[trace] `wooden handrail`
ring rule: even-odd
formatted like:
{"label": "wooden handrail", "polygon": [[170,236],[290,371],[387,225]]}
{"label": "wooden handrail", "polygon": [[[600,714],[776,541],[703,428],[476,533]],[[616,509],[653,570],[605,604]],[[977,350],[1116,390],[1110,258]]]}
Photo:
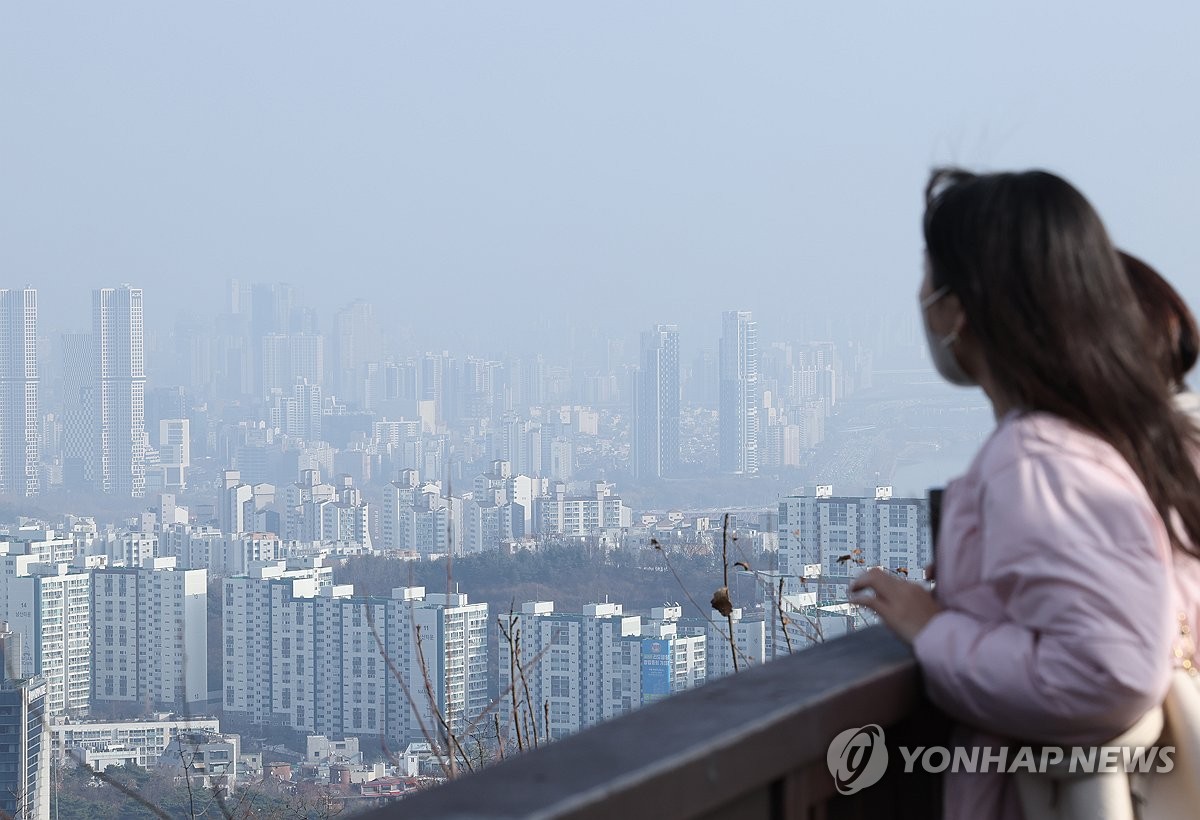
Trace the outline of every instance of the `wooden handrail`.
{"label": "wooden handrail", "polygon": [[698,687],[454,781],[404,799],[365,818],[542,818],[546,820],[606,820],[642,817],[670,820],[711,816],[726,819],[746,817],[937,817],[940,813],[937,780],[927,775],[903,774],[893,765],[882,782],[849,798],[837,794],[825,763],[829,742],[844,729],[875,723],[887,729],[889,742],[929,743],[943,723],[922,699],[918,670],[909,650],[881,628],[872,628]]}

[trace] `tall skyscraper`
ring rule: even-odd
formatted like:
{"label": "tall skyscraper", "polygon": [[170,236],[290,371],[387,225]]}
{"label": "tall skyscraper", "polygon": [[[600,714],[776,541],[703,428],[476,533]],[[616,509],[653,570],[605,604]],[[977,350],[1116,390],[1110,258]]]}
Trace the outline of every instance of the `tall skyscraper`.
{"label": "tall skyscraper", "polygon": [[95,466],[96,485],[102,492],[125,496],[140,497],[145,494],[145,434],[144,413],[145,391],[143,302],[141,288],[119,287],[93,291],[93,340],[95,382],[93,394],[94,439],[97,456]]}
{"label": "tall skyscraper", "polygon": [[0,289],[0,495],[26,497],[38,494],[40,465],[38,428],[39,412],[39,395],[37,337],[37,291],[30,288],[16,290]]}
{"label": "tall skyscraper", "polygon": [[328,384],[339,398],[359,401],[362,391],[360,384],[363,378],[365,364],[380,360],[381,352],[379,329],[376,323],[372,304],[363,300],[356,300],[337,312],[335,319],[330,379]]}
{"label": "tall skyscraper", "polygon": [[63,376],[63,456],[64,484],[78,490],[94,484],[95,455],[93,444],[92,408],[93,400],[93,347],[91,334],[85,333],[65,333],[61,340]]}
{"label": "tall skyscraper", "polygon": [[677,325],[657,325],[653,330],[642,334],[639,372],[635,376],[633,416],[632,464],[635,477],[642,479],[669,476],[677,472],[680,452],[679,424],[680,396],[679,340]]}
{"label": "tall skyscraper", "polygon": [[[252,357],[251,365],[254,376],[254,392],[263,395],[270,393],[270,387],[264,384],[264,338],[271,334],[287,334],[291,328],[291,316],[295,299],[294,288],[286,283],[253,283],[250,289],[250,342],[249,347]],[[239,301],[239,310],[246,313],[246,306]]]}
{"label": "tall skyscraper", "polygon": [[759,465],[758,455],[759,363],[757,343],[757,327],[749,311],[728,311],[723,314],[723,329],[719,351],[719,439],[720,467],[723,472],[746,474],[757,473]]}

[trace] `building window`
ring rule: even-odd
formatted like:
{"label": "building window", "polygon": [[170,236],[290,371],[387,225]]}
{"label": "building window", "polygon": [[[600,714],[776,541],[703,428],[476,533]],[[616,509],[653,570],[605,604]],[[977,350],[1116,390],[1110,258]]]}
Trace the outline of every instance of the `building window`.
{"label": "building window", "polygon": [[551,675],[551,697],[560,698],[570,697],[570,677],[563,675]]}

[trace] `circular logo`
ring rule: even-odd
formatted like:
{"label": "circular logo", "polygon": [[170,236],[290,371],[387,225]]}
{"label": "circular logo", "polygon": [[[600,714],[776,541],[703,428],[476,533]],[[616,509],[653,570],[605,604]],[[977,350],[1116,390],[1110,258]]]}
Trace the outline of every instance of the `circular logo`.
{"label": "circular logo", "polygon": [[871,724],[858,728],[852,728],[839,733],[832,741],[827,752],[827,766],[834,780],[837,791],[844,795],[851,795],[878,782],[886,771],[888,758],[883,729],[879,725]]}

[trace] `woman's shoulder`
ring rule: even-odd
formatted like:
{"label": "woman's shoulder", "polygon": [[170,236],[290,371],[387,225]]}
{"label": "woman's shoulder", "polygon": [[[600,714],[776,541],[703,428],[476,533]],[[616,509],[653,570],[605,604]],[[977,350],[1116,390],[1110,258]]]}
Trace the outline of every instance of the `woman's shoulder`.
{"label": "woman's shoulder", "polygon": [[1056,540],[1063,545],[1081,543],[1121,545],[1121,549],[1132,550],[1137,543],[1157,553],[1166,550],[1165,534],[1152,503],[1135,472],[1117,450],[1097,436],[1064,419],[1045,413],[1026,413],[1006,419],[983,449],[977,462],[975,501],[984,517],[1010,534],[1035,533],[1038,541]]}
{"label": "woman's shoulder", "polygon": [[1093,433],[1059,416],[1044,411],[1011,412],[1005,417],[981,449],[970,470],[977,484],[986,483],[1019,468],[1043,474],[1053,474],[1059,482],[1078,482],[1098,489],[1104,485],[1115,485],[1126,490],[1136,488],[1138,495],[1145,493],[1141,483],[1124,457],[1110,444]]}

